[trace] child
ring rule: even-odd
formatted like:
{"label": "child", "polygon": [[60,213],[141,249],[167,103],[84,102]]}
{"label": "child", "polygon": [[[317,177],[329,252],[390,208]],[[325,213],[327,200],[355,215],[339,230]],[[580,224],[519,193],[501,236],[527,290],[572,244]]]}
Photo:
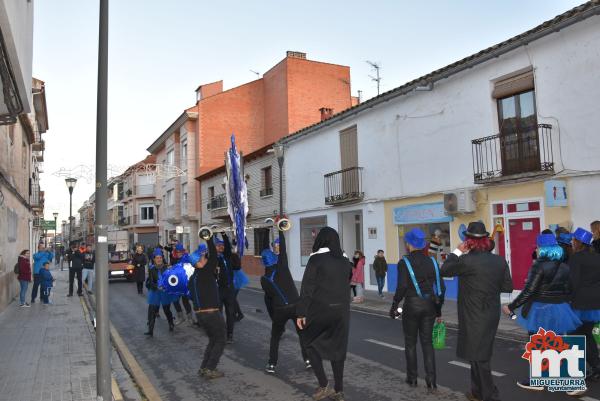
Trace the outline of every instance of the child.
{"label": "child", "polygon": [[41,297],[43,304],[50,304],[49,298],[51,289],[53,287],[53,283],[54,279],[52,275],[49,270],[50,266],[50,262],[46,261],[43,266],[44,267],[40,270],[41,292]]}

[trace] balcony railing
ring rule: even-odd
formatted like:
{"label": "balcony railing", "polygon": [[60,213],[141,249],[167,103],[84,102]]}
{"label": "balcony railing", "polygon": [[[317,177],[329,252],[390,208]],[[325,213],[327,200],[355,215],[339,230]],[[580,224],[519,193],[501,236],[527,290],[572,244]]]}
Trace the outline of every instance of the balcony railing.
{"label": "balcony railing", "polygon": [[142,219],[142,216],[140,215],[135,215],[134,218],[135,225],[141,225],[148,226],[152,226],[157,224],[155,219],[154,218],[150,219]]}
{"label": "balcony railing", "polygon": [[324,175],[325,205],[335,205],[360,201],[364,198],[364,194],[362,186],[362,167],[352,167]]}
{"label": "balcony railing", "polygon": [[215,196],[208,201],[207,208],[210,210],[215,210],[220,209],[227,208],[227,201],[226,194],[222,194]]}
{"label": "balcony railing", "polygon": [[474,182],[478,184],[512,178],[518,175],[554,172],[551,130],[552,126],[548,124],[539,124],[533,129],[528,131],[505,134],[500,134],[472,140],[472,149]]}
{"label": "balcony railing", "polygon": [[119,226],[126,226],[130,225],[131,221],[130,215],[125,217],[120,217],[118,221]]}
{"label": "balcony railing", "polygon": [[265,197],[274,195],[273,194],[273,188],[271,187],[269,188],[264,188],[260,190],[260,197]]}

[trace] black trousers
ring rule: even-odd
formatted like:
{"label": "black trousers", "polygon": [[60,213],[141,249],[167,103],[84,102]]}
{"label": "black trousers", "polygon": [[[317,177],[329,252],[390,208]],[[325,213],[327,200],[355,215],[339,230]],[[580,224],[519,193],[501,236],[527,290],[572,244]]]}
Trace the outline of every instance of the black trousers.
{"label": "black trousers", "polygon": [[493,381],[490,360],[486,361],[470,361],[471,369],[471,393],[480,400],[487,401],[491,401],[498,400],[499,398],[498,390]]}
{"label": "black trousers", "polygon": [[234,327],[235,323],[235,296],[234,291],[228,288],[223,288],[219,288],[221,304],[221,310],[224,306],[225,312],[226,323],[227,331],[227,336],[233,336]]}
{"label": "black trousers", "polygon": [[295,323],[296,315],[296,304],[273,308],[272,323],[270,344],[269,363],[270,364],[276,365],[278,361],[278,352],[280,340],[285,330],[286,323],[291,320],[295,327],[299,337],[302,357],[304,361],[309,359],[305,348],[303,344],[301,334],[299,329]]}
{"label": "black trousers", "polygon": [[143,294],[144,281],[138,281],[136,282],[137,290],[138,294]]}
{"label": "black trousers", "polygon": [[191,305],[188,298],[184,296],[181,296],[177,301],[173,302],[174,307],[177,313],[182,312],[182,308],[179,302],[180,299],[183,306],[183,310],[184,308],[187,314],[191,313],[192,311]]}
{"label": "black trousers", "polygon": [[238,301],[237,298],[239,291],[240,290],[235,290],[234,295],[234,313],[235,317],[239,320],[240,318],[244,317],[244,315],[241,309]]}
{"label": "black trousers", "polygon": [[201,365],[201,369],[208,369],[213,370],[216,368],[225,348],[226,340],[226,331],[224,319],[220,312],[217,311],[213,312],[196,312],[197,319],[201,327],[203,327],[209,339]]}
{"label": "black trousers", "polygon": [[435,308],[433,302],[429,299],[423,299],[419,297],[407,297],[404,302],[402,318],[404,337],[405,335],[405,354],[407,366],[407,380],[412,381],[416,381],[418,376],[417,359],[417,339],[420,339],[423,356],[427,383],[436,384],[436,378],[435,355],[432,342],[432,332],[436,314]]}
{"label": "black trousers", "polygon": [[594,371],[600,368],[600,358],[598,350],[598,346],[595,341],[592,333],[595,323],[589,322],[583,322],[583,325],[578,328],[573,334],[580,335],[585,335],[586,339],[586,361]]}
{"label": "black trousers", "polygon": [[69,271],[69,295],[73,295],[73,290],[74,280],[76,276],[77,278],[77,286],[78,284],[77,293],[78,295],[82,295],[83,288],[82,277],[82,269],[74,269],[70,268]]}
{"label": "black trousers", "polygon": [[[323,365],[323,361],[321,357],[317,351],[313,348],[308,348],[308,356],[312,366],[313,370],[318,381],[320,387],[326,387],[328,384],[328,380],[325,373]],[[334,377],[334,388],[336,392],[343,392],[343,384],[344,360],[339,361],[331,361],[331,364]]]}
{"label": "black trousers", "polygon": [[41,278],[40,274],[34,274],[33,277],[33,283],[31,297],[31,302],[33,303],[37,297],[39,288],[40,288],[41,282]]}

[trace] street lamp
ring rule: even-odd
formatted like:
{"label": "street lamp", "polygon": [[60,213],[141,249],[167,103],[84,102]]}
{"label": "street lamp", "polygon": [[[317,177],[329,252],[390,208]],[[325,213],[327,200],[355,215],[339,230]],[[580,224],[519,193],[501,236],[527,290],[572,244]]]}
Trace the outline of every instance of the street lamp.
{"label": "street lamp", "polygon": [[283,216],[283,172],[282,172],[284,160],[284,144],[278,143],[273,146],[275,156],[277,159],[279,167],[279,214],[282,219]]}
{"label": "street lamp", "polygon": [[72,225],[73,216],[72,215],[72,193],[77,181],[77,179],[70,177],[65,179],[66,184],[68,188],[70,197],[69,221],[69,242],[68,244],[69,248],[71,245]]}
{"label": "street lamp", "polygon": [[158,242],[160,245],[160,233],[159,214],[159,209],[161,205],[161,199],[156,198],[155,200],[154,198],[154,205],[156,209],[156,218],[158,237]]}

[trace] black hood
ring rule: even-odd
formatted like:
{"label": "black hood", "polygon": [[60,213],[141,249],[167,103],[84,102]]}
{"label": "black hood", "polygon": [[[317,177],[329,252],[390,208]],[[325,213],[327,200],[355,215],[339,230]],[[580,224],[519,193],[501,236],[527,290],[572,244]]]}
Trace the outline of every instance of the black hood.
{"label": "black hood", "polygon": [[329,248],[331,254],[336,257],[342,257],[343,253],[341,249],[339,236],[336,230],[330,227],[323,227],[319,232],[316,238],[312,248],[313,252],[317,252],[320,248]]}

